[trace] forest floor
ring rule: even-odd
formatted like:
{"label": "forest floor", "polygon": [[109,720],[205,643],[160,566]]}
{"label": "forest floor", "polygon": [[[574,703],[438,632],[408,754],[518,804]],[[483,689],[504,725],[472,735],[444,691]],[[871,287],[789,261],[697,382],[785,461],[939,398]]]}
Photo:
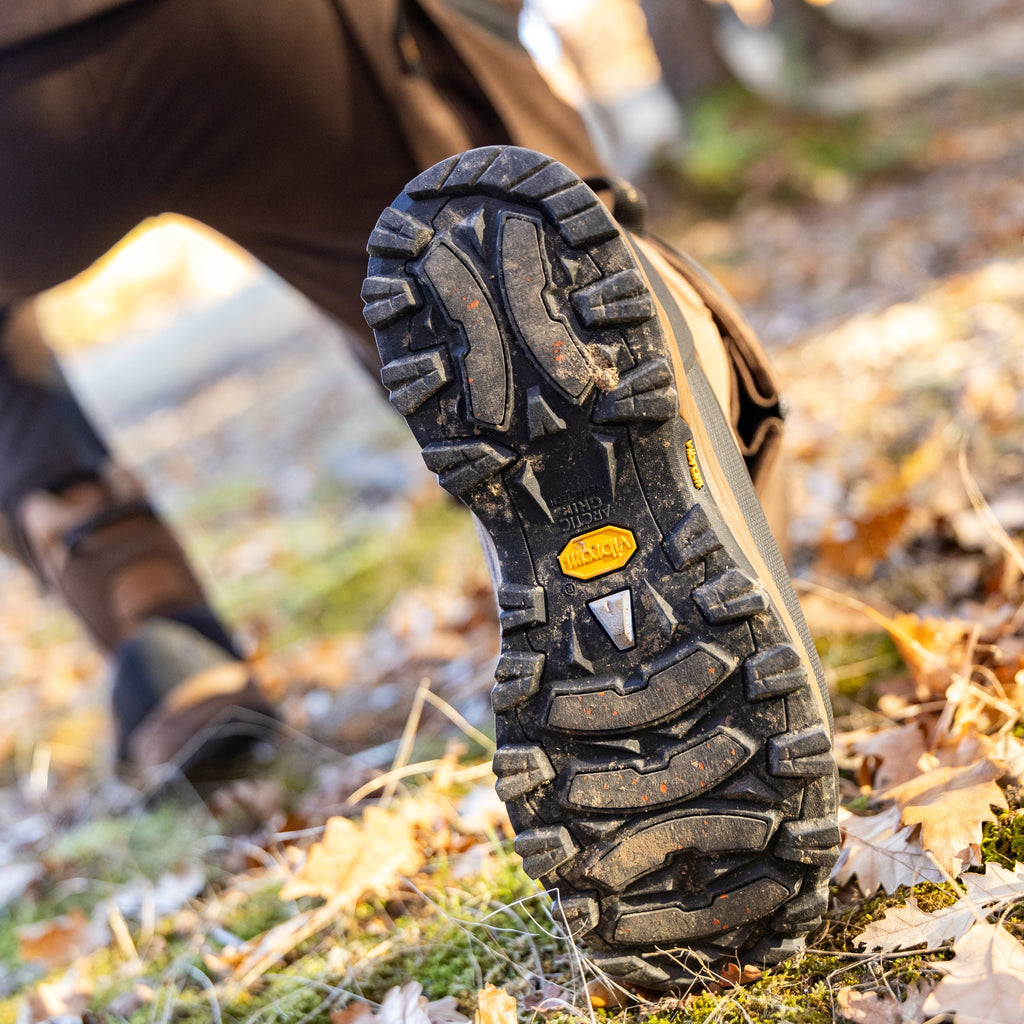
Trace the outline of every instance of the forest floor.
{"label": "forest floor", "polygon": [[[493,600],[469,520],[440,492],[379,390],[341,349],[337,330],[264,277],[224,307],[193,311],[150,339],[77,354],[69,368],[130,463],[139,466],[184,537],[285,720],[285,739],[248,778],[199,795],[182,783],[159,805],[113,772],[103,666],[60,607],[11,562],[0,567],[0,1024],[50,1019],[156,1021],[451,1021],[479,1009],[488,1023],[547,1016],[689,1021],[918,1022],[960,1009],[989,1021],[1016,1020],[1024,993],[1024,818],[1018,817],[1024,762],[1024,276],[1024,89],[1003,86],[960,89],[839,126],[784,116],[726,92],[694,112],[691,171],[663,169],[653,182],[655,228],[719,275],[772,349],[789,404],[787,485],[793,570],[835,699],[845,841],[826,921],[805,953],[757,979],[726,974],[703,991],[654,1002],[603,991],[521,870],[493,786],[488,695],[498,642]],[[736,147],[725,152],[702,140],[725,137]]]}

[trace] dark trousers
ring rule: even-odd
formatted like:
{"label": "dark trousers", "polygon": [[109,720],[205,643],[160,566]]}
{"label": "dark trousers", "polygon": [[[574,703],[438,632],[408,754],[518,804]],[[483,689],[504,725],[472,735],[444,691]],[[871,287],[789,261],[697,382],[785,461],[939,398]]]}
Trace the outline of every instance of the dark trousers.
{"label": "dark trousers", "polygon": [[[330,0],[143,0],[0,55],[0,308],[81,272],[145,217],[169,211],[200,220],[238,243],[333,316],[350,327],[365,362],[376,364],[376,354],[361,318],[360,284],[366,268],[365,241],[378,215],[418,170],[386,102]],[[0,508],[9,513],[24,493],[93,474],[108,452],[62,382],[53,360],[0,351]],[[497,120],[468,89],[457,105],[477,144],[509,141]],[[459,89],[459,68],[441,40],[424,40],[424,57],[442,66],[453,91]]]}

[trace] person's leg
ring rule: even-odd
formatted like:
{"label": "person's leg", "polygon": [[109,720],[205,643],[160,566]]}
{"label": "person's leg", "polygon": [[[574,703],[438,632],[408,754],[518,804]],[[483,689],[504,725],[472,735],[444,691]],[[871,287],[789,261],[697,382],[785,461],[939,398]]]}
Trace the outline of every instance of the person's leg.
{"label": "person's leg", "polygon": [[482,526],[500,608],[502,647],[492,698],[499,742],[493,765],[527,872],[558,892],[558,911],[609,976],[656,989],[713,980],[726,965],[771,965],[794,953],[820,921],[840,840],[829,699],[813,644],[723,409],[707,379],[720,322],[663,247],[623,230],[575,173],[539,153],[515,147],[488,147],[450,158],[413,179],[370,233],[365,315],[377,340],[393,405],[405,415],[440,483],[470,507]]}
{"label": "person's leg", "polygon": [[[0,59],[0,301],[19,300],[3,329],[5,359],[0,362],[0,501],[20,555],[62,594],[115,665],[114,704],[121,756],[145,765],[168,757],[182,737],[195,734],[194,702],[181,707],[188,675],[235,656],[224,629],[210,610],[178,543],[155,515],[136,481],[109,463],[108,448],[84,416],[40,337],[27,296],[81,270],[147,215],[170,209],[193,214],[234,237],[341,320],[357,321],[366,232],[381,205],[416,168],[360,57],[350,53],[338,14],[328,0],[253,5],[231,2],[145,0]],[[215,712],[238,684],[221,673],[213,688],[206,672],[194,696]],[[269,711],[246,692],[237,692],[240,704]]]}
{"label": "person's leg", "polygon": [[[227,632],[209,603],[180,545],[150,504],[140,481],[112,461],[109,450],[78,404],[39,333],[31,303],[19,303],[0,319],[0,500],[7,546],[47,584],[57,590],[113,666],[113,705],[119,759],[136,767],[151,767],[173,760],[192,771],[222,758],[240,735],[238,728],[220,729],[231,718],[230,707],[243,707],[268,721],[273,712],[245,674],[222,674],[239,659]],[[187,701],[181,684],[216,667],[222,673],[218,693],[202,692],[194,681]],[[172,714],[162,703],[173,688],[176,708]],[[195,742],[205,727],[207,741]]]}
{"label": "person's leg", "polygon": [[[60,592],[100,648],[111,657],[114,681],[113,700],[120,758],[138,765],[195,758],[198,749],[181,750],[197,736],[196,713],[207,723],[227,720],[224,681],[217,696],[193,690],[187,703],[177,688],[175,713],[168,718],[166,693],[198,669],[236,662],[238,656],[221,621],[210,606],[180,545],[153,509],[139,481],[112,462],[108,447],[82,410],[40,334],[30,295],[83,269],[149,213],[160,212],[119,157],[112,139],[100,130],[102,110],[90,82],[107,43],[123,22],[118,12],[0,58],[0,302],[7,302],[0,320],[0,505],[7,544],[48,584]],[[272,712],[246,678],[236,682],[233,702],[267,716]],[[143,726],[160,720],[159,737],[150,728],[142,742]],[[219,735],[204,751],[215,754],[222,746]]]}

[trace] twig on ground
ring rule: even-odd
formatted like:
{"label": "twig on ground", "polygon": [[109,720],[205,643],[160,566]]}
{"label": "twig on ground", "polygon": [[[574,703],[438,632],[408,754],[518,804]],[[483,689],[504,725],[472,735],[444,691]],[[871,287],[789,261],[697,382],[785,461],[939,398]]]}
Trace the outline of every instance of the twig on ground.
{"label": "twig on ground", "polygon": [[492,753],[496,750],[496,745],[493,740],[474,726],[444,699],[436,695],[431,690],[425,690],[424,695],[425,700],[445,715],[454,724],[464,731],[468,737],[475,740],[482,747]]}
{"label": "twig on ground", "polygon": [[389,807],[394,797],[400,776],[393,774],[406,766],[412,753],[425,699],[430,687],[430,679],[424,676],[419,683],[403,732],[400,744],[392,765],[392,769],[379,802],[382,807]]}

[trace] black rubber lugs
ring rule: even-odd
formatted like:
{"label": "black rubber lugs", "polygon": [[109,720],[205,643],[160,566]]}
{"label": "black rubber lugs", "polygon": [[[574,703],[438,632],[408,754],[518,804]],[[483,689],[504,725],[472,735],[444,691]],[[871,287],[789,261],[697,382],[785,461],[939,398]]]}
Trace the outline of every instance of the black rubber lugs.
{"label": "black rubber lugs", "polygon": [[545,722],[549,728],[567,732],[586,733],[602,732],[612,734],[656,725],[678,715],[724,683],[736,666],[738,660],[724,650],[705,644],[689,644],[669,651],[647,666],[641,665],[628,682],[616,676],[591,677],[583,687],[567,682],[549,681],[547,689],[551,696]]}
{"label": "black rubber lugs", "polygon": [[594,413],[594,423],[627,423],[639,420],[663,421],[677,415],[679,406],[672,370],[667,360],[650,360],[623,375],[615,388],[601,395]]}
{"label": "black rubber lugs", "polygon": [[[556,917],[609,977],[658,990],[711,979],[724,963],[772,965],[797,952],[826,907],[829,870],[838,853],[835,774],[827,712],[810,669],[817,664],[797,628],[784,579],[760,580],[736,531],[756,532],[727,518],[715,490],[742,460],[721,457],[718,479],[705,474],[709,456],[679,413],[681,395],[705,417],[703,437],[730,436],[716,405],[663,285],[589,189],[570,170],[542,155],[513,147],[491,147],[450,158],[419,175],[381,218],[370,240],[365,310],[385,362],[382,378],[443,485],[471,508],[493,543],[502,646],[491,696],[498,746],[493,765],[526,871],[553,891]],[[749,508],[749,490],[738,485],[727,507]]]}
{"label": "black rubber lugs", "polygon": [[419,255],[432,238],[434,233],[431,226],[406,213],[389,207],[382,215],[370,237],[367,248],[370,255],[381,257],[392,257],[411,258]]}
{"label": "black rubber lugs", "polygon": [[364,301],[364,317],[371,328],[381,328],[408,314],[421,305],[421,300],[410,280],[402,276],[367,277],[361,289],[361,297]]}
{"label": "black rubber lugs", "polygon": [[543,654],[532,652],[508,652],[500,658],[495,672],[496,682],[491,695],[492,708],[495,714],[505,714],[537,694],[540,690],[545,658]]}
{"label": "black rubber lugs", "polygon": [[774,824],[770,816],[762,814],[689,810],[651,821],[644,821],[623,836],[619,832],[613,841],[590,851],[586,859],[585,875],[605,892],[616,893],[659,868],[677,851],[686,850],[698,855],[723,854],[739,848],[752,851],[765,849]]}
{"label": "black rubber lugs", "polygon": [[503,802],[518,799],[555,778],[555,773],[547,756],[539,745],[508,745],[497,751],[493,760],[493,769],[497,778],[496,791]]}
{"label": "black rubber lugs", "polygon": [[394,408],[403,415],[409,415],[414,412],[428,399],[452,380],[452,373],[444,354],[439,348],[422,351],[390,362],[382,368],[381,375],[382,381],[389,390],[389,399]]}
{"label": "black rubber lugs", "polygon": [[438,476],[443,487],[459,497],[497,473],[514,459],[514,454],[501,446],[484,440],[467,440],[465,441],[437,442],[425,447],[422,454],[427,467]]}

